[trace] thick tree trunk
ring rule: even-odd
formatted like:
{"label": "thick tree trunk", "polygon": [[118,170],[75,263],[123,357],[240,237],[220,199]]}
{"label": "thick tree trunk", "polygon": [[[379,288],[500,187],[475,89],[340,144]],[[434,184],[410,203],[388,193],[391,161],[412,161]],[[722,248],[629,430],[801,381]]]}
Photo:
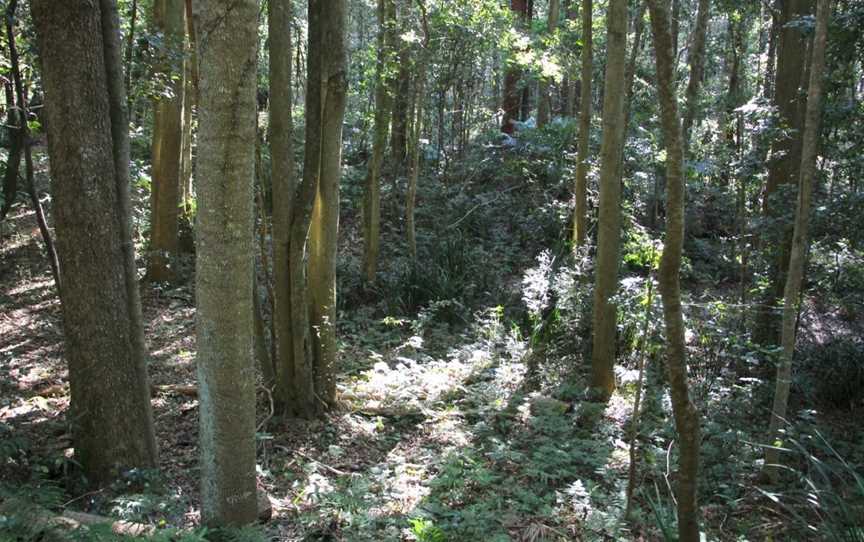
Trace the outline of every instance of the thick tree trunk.
{"label": "thick tree trunk", "polygon": [[396,36],[396,9],[394,0],[378,0],[378,21],[379,25],[378,46],[378,63],[376,67],[375,110],[372,156],[369,162],[363,204],[363,219],[364,253],[363,267],[366,279],[370,284],[375,282],[380,244],[380,179],[392,105],[393,79],[391,75]]}
{"label": "thick tree trunk", "polygon": [[[538,128],[545,126],[550,121],[551,103],[551,97],[549,93],[549,81],[544,79],[539,82],[538,99],[538,107],[537,124]],[[559,16],[559,0],[549,0],[549,6],[547,27],[549,35],[554,35],[557,27]]]}
{"label": "thick tree trunk", "polygon": [[792,215],[792,201],[787,194],[782,194],[781,187],[792,185],[798,179],[802,144],[803,98],[800,90],[806,65],[807,40],[801,28],[787,25],[792,21],[812,13],[813,0],[789,0],[783,3],[782,22],[779,39],[774,102],[778,113],[781,126],[787,127],[790,132],[787,136],[775,139],[772,148],[767,181],[763,201],[763,210],[768,220],[776,225],[770,228],[770,237],[763,239],[763,245],[768,248],[768,259],[771,263],[770,283],[762,309],[758,312],[754,339],[764,344],[779,344],[781,314],[778,308],[778,300],[783,297],[792,236],[792,224],[790,218],[784,218]]}
{"label": "thick tree trunk", "polygon": [[780,472],[776,466],[779,461],[779,453],[776,447],[782,446],[780,431],[785,422],[792,377],[792,366],[796,336],[796,322],[799,309],[801,286],[805,265],[808,246],[808,236],[813,180],[816,174],[816,162],[820,125],[823,77],[828,24],[831,8],[831,0],[818,0],[815,32],[803,137],[798,198],[790,260],[784,294],[784,303],[782,317],[782,352],[777,368],[776,386],[769,431],[765,465],[769,475],[776,478]]}
{"label": "thick tree trunk", "polygon": [[689,53],[690,74],[685,96],[686,102],[683,118],[683,125],[682,129],[685,158],[689,152],[692,128],[698,112],[699,91],[701,86],[704,72],[705,48],[708,24],[710,16],[710,0],[699,0],[696,18],[696,25],[693,31],[693,38]]}
{"label": "thick tree trunk", "polygon": [[113,1],[72,0],[59,3],[52,0],[33,0],[31,9],[39,41],[42,62],[57,239],[63,285],[61,297],[71,393],[70,421],[72,425],[77,460],[92,484],[108,482],[122,468],[155,468],[157,455],[149,397],[142,326],[129,218],[128,168],[129,158],[128,128],[125,114],[118,17]]}
{"label": "thick tree trunk", "polygon": [[685,335],[679,279],[684,237],[685,184],[683,164],[684,155],[675,84],[675,53],[670,33],[668,0],[648,0],[656,60],[657,78],[665,145],[667,154],[666,165],[667,207],[666,234],[658,277],[663,307],[666,341],[667,370],[674,417],[679,439],[678,476],[676,486],[678,529],[678,539],[682,542],[696,542],[700,541],[697,496],[700,439],[699,414],[690,399],[687,378]]}
{"label": "thick tree trunk", "polygon": [[597,252],[595,270],[595,285],[593,311],[592,386],[597,390],[601,398],[607,399],[615,389],[614,365],[616,353],[617,308],[612,299],[617,292],[620,245],[620,229],[621,157],[624,135],[623,113],[625,89],[626,44],[628,21],[627,0],[610,0],[607,18],[607,60],[604,87],[603,122],[603,137],[601,151],[600,191]]}
{"label": "thick tree trunk", "polygon": [[592,0],[582,0],[582,47],[580,85],[581,92],[580,101],[580,112],[575,189],[575,201],[573,243],[575,247],[581,247],[585,245],[587,238],[588,212],[587,205],[587,178],[589,166],[588,162],[590,138],[593,60],[593,42],[592,19],[593,4]]}
{"label": "thick tree trunk", "polygon": [[[322,408],[327,409],[335,405],[337,348],[336,333],[336,262],[339,210],[339,194],[341,171],[342,128],[347,92],[347,70],[345,46],[345,0],[310,0],[310,41],[311,45],[313,20],[320,26],[315,50],[321,57],[320,91],[326,99],[321,104],[319,175],[318,188],[313,210],[309,241],[309,269],[310,321],[313,331],[314,373],[315,392]],[[319,11],[313,17],[313,10]]]}
{"label": "thick tree trunk", "polygon": [[181,174],[181,155],[183,134],[184,70],[183,54],[183,45],[185,30],[185,0],[155,0],[154,5],[154,30],[163,35],[163,41],[159,54],[157,78],[166,82],[165,86],[154,101],[154,120],[152,148],[151,233],[147,275],[150,281],[165,281],[175,279],[174,261],[177,257]]}
{"label": "thick tree trunk", "polygon": [[254,0],[236,0],[229,5],[220,0],[197,0],[193,9],[199,60],[198,207],[196,230],[196,270],[198,369],[200,412],[199,432],[201,461],[202,523],[212,527],[247,524],[256,520],[255,425],[255,366],[253,352],[253,189],[256,128],[256,58],[258,2]]}

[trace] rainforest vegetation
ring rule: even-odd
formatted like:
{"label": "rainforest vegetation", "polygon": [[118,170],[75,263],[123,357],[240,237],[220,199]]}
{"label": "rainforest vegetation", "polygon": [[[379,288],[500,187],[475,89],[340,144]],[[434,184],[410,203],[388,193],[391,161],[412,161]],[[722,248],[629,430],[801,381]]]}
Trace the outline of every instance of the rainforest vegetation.
{"label": "rainforest vegetation", "polygon": [[749,541],[810,540],[864,542],[864,252],[864,1],[845,0],[0,0],[0,177],[0,542],[157,540],[162,541]]}

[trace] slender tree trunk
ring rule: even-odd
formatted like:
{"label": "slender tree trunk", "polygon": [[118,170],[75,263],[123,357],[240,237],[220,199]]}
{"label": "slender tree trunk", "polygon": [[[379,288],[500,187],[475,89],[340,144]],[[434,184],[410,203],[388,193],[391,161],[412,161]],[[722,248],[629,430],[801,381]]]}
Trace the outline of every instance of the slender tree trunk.
{"label": "slender tree trunk", "polygon": [[184,79],[182,131],[181,172],[180,184],[181,196],[181,204],[184,212],[188,216],[191,211],[191,203],[194,198],[193,176],[194,166],[193,147],[194,143],[193,134],[193,111],[197,103],[197,57],[194,27],[192,20],[192,0],[185,0],[186,30],[186,38],[185,43],[186,59],[184,63]]}
{"label": "slender tree trunk", "polygon": [[704,72],[705,48],[708,24],[710,16],[710,0],[699,0],[696,18],[696,25],[693,31],[692,45],[689,50],[690,75],[685,97],[686,103],[683,118],[683,143],[685,159],[689,152],[692,128],[698,112],[699,91],[701,86]]}
{"label": "slender tree trunk", "polygon": [[[538,109],[537,124],[538,128],[545,126],[550,121],[551,101],[551,97],[549,93],[549,81],[544,79],[539,82],[538,99]],[[554,35],[556,30],[559,16],[559,0],[549,0],[548,22],[547,25],[549,35]]]}
{"label": "slender tree trunk", "polygon": [[34,0],[30,6],[40,46],[53,190],[58,250],[62,283],[61,298],[71,394],[70,416],[77,460],[91,484],[102,484],[116,476],[120,468],[153,468],[158,462],[153,428],[140,307],[135,271],[129,207],[129,146],[119,40],[119,19],[113,1],[71,0],[59,3],[52,0]]}
{"label": "slender tree trunk", "polygon": [[[339,209],[339,190],[341,171],[342,125],[346,102],[347,83],[345,42],[345,0],[310,0],[310,58],[314,43],[315,54],[320,55],[321,77],[313,79],[310,71],[309,81],[320,81],[319,91],[322,95],[319,135],[320,139],[317,167],[319,182],[313,209],[309,241],[309,271],[310,321],[312,328],[314,360],[314,389],[320,408],[331,408],[335,403],[335,388],[337,355],[336,328],[336,287],[335,280]],[[313,41],[313,25],[320,25],[315,34],[319,41]],[[310,84],[309,95],[314,90]]]}
{"label": "slender tree trunk", "polygon": [[414,96],[415,110],[413,133],[411,137],[411,146],[409,176],[406,198],[406,235],[410,258],[415,261],[417,257],[417,249],[415,225],[415,207],[420,165],[420,144],[425,95],[425,67],[420,65],[416,77]]}
{"label": "slender tree trunk", "polygon": [[14,96],[14,87],[10,81],[5,84],[7,111],[7,131],[10,142],[10,146],[3,178],[3,199],[0,208],[0,222],[4,221],[15,200],[18,190],[18,178],[20,170],[20,163],[25,140],[21,119],[20,108]]}
{"label": "slender tree trunk", "polygon": [[648,0],[657,68],[657,79],[665,144],[667,153],[666,164],[667,207],[666,234],[659,272],[659,286],[663,306],[666,341],[667,368],[675,423],[679,439],[678,473],[676,487],[678,526],[678,537],[681,542],[696,542],[700,541],[699,526],[699,512],[697,500],[700,438],[699,414],[689,397],[684,326],[680,287],[680,272],[684,235],[685,184],[683,167],[684,155],[675,84],[675,52],[670,34],[668,0]]}
{"label": "slender tree trunk", "polygon": [[179,244],[178,236],[181,172],[181,154],[183,130],[182,122],[183,118],[184,70],[182,58],[185,27],[185,0],[155,0],[154,5],[154,30],[165,36],[159,54],[157,76],[166,81],[164,89],[155,100],[152,151],[151,233],[147,278],[153,281],[175,280],[174,262],[176,258]]}
{"label": "slender tree trunk", "polygon": [[778,225],[771,232],[771,236],[762,240],[768,251],[768,259],[771,263],[770,274],[770,283],[762,309],[758,312],[754,339],[764,344],[778,344],[780,339],[780,314],[777,301],[783,296],[790,252],[792,231],[791,221],[782,217],[792,215],[792,201],[779,192],[781,187],[791,185],[799,176],[802,141],[802,96],[800,90],[806,63],[807,41],[801,28],[787,26],[789,22],[812,13],[813,0],[788,0],[783,3],[782,23],[778,46],[777,70],[774,103],[777,108],[780,123],[791,131],[787,136],[775,139],[773,143],[763,202],[763,211],[768,219]]}
{"label": "slender tree trunk", "polygon": [[610,0],[607,16],[607,61],[604,88],[603,121],[603,138],[601,150],[600,194],[593,316],[592,385],[604,399],[608,399],[615,388],[614,365],[616,354],[616,323],[617,308],[612,299],[617,291],[620,244],[620,225],[621,157],[624,135],[623,111],[628,17],[627,0]]}
{"label": "slender tree trunk", "polygon": [[819,137],[822,100],[822,88],[828,25],[831,9],[831,0],[818,0],[815,32],[803,137],[803,148],[801,158],[798,198],[790,260],[785,288],[782,318],[782,352],[778,365],[774,401],[768,435],[769,439],[765,464],[769,475],[776,479],[780,473],[778,469],[779,455],[777,447],[782,446],[780,429],[784,427],[792,376],[792,366],[796,336],[796,322],[800,304],[801,285],[804,272],[808,247],[808,234],[812,192],[816,170],[816,160]]}
{"label": "slender tree trunk", "polygon": [[200,413],[199,431],[201,462],[202,524],[212,527],[247,524],[256,520],[255,424],[255,365],[253,351],[253,279],[254,245],[251,233],[254,226],[253,181],[255,172],[257,32],[258,4],[257,0],[236,0],[229,5],[219,0],[196,0],[193,9],[199,60],[198,209],[196,228],[196,271],[198,370]]}
{"label": "slender tree trunk", "polygon": [[[391,149],[391,165],[393,173],[401,173],[406,161],[408,149],[407,144],[410,131],[409,120],[410,106],[412,61],[409,46],[395,39],[394,46],[398,45],[397,61],[398,65],[398,75],[394,83],[395,91],[392,104],[390,145]],[[399,32],[406,32],[409,24],[408,20],[410,12],[410,0],[403,0],[399,9]],[[394,184],[395,178],[399,175],[394,175]]]}
{"label": "slender tree trunk", "polygon": [[127,98],[127,110],[131,111],[132,105],[132,78],[134,55],[136,26],[138,11],[138,5],[137,0],[132,0],[129,9],[129,14],[130,28],[127,36],[126,47],[124,53],[125,73],[124,78],[125,94]]}
{"label": "slender tree trunk", "polygon": [[[33,207],[51,271],[58,293],[61,286],[61,282],[58,259],[53,241],[35,184],[34,166],[32,158],[32,149],[28,122],[24,121],[18,125],[16,136],[20,144],[23,140],[25,163],[26,188]],[[19,56],[15,40],[14,26],[18,1],[11,0],[7,8],[5,20],[10,56],[9,60],[15,96],[15,101],[9,102],[11,110],[13,102],[18,110],[21,119],[27,119],[30,114],[20,68]]]}
{"label": "slender tree trunk", "polygon": [[575,247],[581,247],[585,245],[587,238],[588,215],[587,202],[587,183],[591,117],[593,58],[593,42],[592,19],[593,4],[592,0],[582,0],[582,48],[580,86],[581,90],[580,103],[580,112],[575,191],[575,208],[573,242]]}
{"label": "slender tree trunk", "polygon": [[396,12],[394,0],[378,0],[378,20],[379,24],[378,47],[379,53],[376,71],[375,109],[373,147],[367,174],[363,205],[364,260],[363,264],[366,280],[374,284],[380,247],[380,177],[385,149],[392,105],[393,78],[390,74],[393,62],[391,57],[395,48]]}

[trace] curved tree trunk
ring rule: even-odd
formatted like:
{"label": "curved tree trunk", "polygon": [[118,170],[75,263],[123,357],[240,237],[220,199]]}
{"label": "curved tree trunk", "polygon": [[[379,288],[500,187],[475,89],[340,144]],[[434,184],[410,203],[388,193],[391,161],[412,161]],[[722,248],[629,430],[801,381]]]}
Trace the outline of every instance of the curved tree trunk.
{"label": "curved tree trunk", "polygon": [[154,468],[157,463],[143,335],[129,216],[129,146],[119,42],[119,23],[114,2],[33,0],[31,9],[40,45],[46,102],[49,153],[53,183],[54,209],[62,285],[61,298],[71,394],[70,420],[73,429],[76,457],[91,484],[103,484],[117,475],[119,468]]}
{"label": "curved tree trunk", "polygon": [[193,8],[199,59],[198,210],[196,228],[196,270],[198,369],[200,412],[199,433],[201,461],[202,523],[208,526],[251,524],[256,518],[255,427],[255,366],[253,352],[253,189],[256,130],[256,59],[258,2],[254,0],[236,0],[229,6],[219,0],[197,0]]}
{"label": "curved tree trunk", "polygon": [[823,78],[828,22],[831,10],[831,0],[818,0],[816,30],[813,43],[813,52],[803,136],[803,149],[800,168],[799,191],[790,260],[784,294],[784,303],[782,317],[782,352],[777,368],[776,386],[769,431],[769,439],[765,464],[769,475],[776,478],[779,472],[776,466],[779,461],[778,440],[785,421],[792,376],[792,366],[796,336],[796,322],[798,313],[801,288],[808,246],[808,235],[813,179],[816,174],[816,156],[819,137]]}
{"label": "curved tree trunk", "polygon": [[580,87],[581,88],[579,129],[575,189],[575,202],[573,242],[575,247],[581,247],[585,245],[587,238],[588,211],[587,206],[587,176],[589,167],[588,158],[590,139],[592,83],[593,61],[593,42],[592,19],[593,4],[592,0],[583,0],[582,7],[582,45]]}
{"label": "curved tree trunk", "polygon": [[603,138],[601,150],[600,194],[593,316],[592,386],[604,400],[610,397],[615,388],[614,365],[616,353],[616,328],[617,308],[612,299],[617,292],[620,245],[620,228],[621,156],[624,137],[623,113],[625,89],[626,44],[628,21],[627,0],[610,0],[607,22],[607,60],[604,87],[603,122]]}
{"label": "curved tree trunk", "polygon": [[698,412],[690,400],[687,378],[685,331],[681,302],[680,273],[684,235],[685,186],[683,165],[684,155],[676,95],[674,50],[670,32],[668,0],[648,0],[649,5],[656,62],[657,78],[665,145],[667,153],[666,165],[667,207],[666,234],[658,278],[663,307],[666,341],[667,371],[669,380],[673,411],[679,442],[678,474],[676,488],[679,541],[684,542],[699,542],[699,513],[697,499],[700,437]]}

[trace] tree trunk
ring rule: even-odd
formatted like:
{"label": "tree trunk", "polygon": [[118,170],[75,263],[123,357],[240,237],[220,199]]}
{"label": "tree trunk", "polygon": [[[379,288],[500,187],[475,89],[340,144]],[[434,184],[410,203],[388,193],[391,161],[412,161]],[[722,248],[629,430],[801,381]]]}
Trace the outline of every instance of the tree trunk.
{"label": "tree trunk", "polygon": [[188,217],[192,209],[191,204],[194,197],[193,174],[194,169],[193,144],[193,111],[197,104],[197,48],[192,20],[192,0],[185,0],[186,30],[186,60],[184,64],[184,80],[182,130],[181,173],[180,181],[181,201],[182,208]]}
{"label": "tree trunk", "polygon": [[689,52],[690,75],[686,92],[686,102],[683,120],[683,144],[685,159],[689,152],[692,128],[698,111],[699,92],[703,77],[704,69],[706,36],[710,14],[710,0],[699,0],[695,27],[691,46]]}
{"label": "tree trunk", "polygon": [[678,527],[678,539],[682,542],[698,542],[700,538],[699,529],[699,511],[697,501],[700,435],[698,412],[689,397],[686,357],[685,332],[681,302],[680,273],[684,235],[685,186],[683,165],[684,155],[675,84],[675,57],[669,23],[669,0],[648,0],[650,12],[656,62],[658,91],[660,100],[663,132],[667,155],[666,164],[667,207],[666,234],[658,279],[663,307],[666,341],[667,368],[673,412],[679,441],[678,473],[676,487]]}
{"label": "tree trunk", "polygon": [[320,56],[321,76],[313,78],[311,71],[308,80],[321,82],[314,89],[311,83],[307,95],[317,92],[321,94],[321,117],[318,131],[319,147],[316,168],[319,180],[313,209],[309,240],[309,267],[310,323],[312,327],[314,362],[314,390],[321,409],[334,406],[337,352],[336,331],[336,287],[335,280],[339,209],[339,189],[341,173],[342,126],[346,102],[347,82],[345,44],[345,0],[309,0],[310,51]]}
{"label": "tree trunk", "polygon": [[254,225],[253,190],[256,125],[256,59],[258,2],[254,0],[235,0],[230,7],[217,0],[197,0],[193,9],[199,60],[198,207],[196,230],[197,356],[200,410],[199,432],[201,461],[202,524],[212,527],[247,524],[256,520],[255,425],[255,367],[253,351],[253,277],[254,247],[251,233]]}
{"label": "tree trunk", "polygon": [[4,221],[15,200],[18,190],[18,179],[22,152],[25,142],[19,113],[12,83],[8,82],[4,84],[6,96],[7,112],[7,131],[10,142],[10,146],[3,178],[3,198],[0,207],[0,222]]}
{"label": "tree trunk", "polygon": [[[518,87],[522,76],[522,70],[514,63],[508,63],[505,74],[502,103],[501,107],[503,112],[501,127],[501,132],[511,135],[515,132],[515,123],[520,119],[521,111],[522,90]],[[510,0],[510,9],[516,19],[516,27],[522,29],[527,21],[528,4],[526,0]]]}
{"label": "tree trunk", "polygon": [[132,80],[135,40],[136,25],[138,12],[138,5],[137,0],[132,0],[129,9],[129,14],[130,28],[127,36],[126,47],[124,53],[125,72],[124,79],[125,92],[127,99],[127,110],[131,110],[132,106]]}
{"label": "tree trunk", "polygon": [[592,386],[598,391],[601,398],[608,400],[615,388],[614,365],[616,353],[616,306],[612,300],[617,290],[620,243],[620,230],[621,156],[624,137],[623,113],[625,89],[626,42],[628,22],[627,0],[610,0],[607,18],[607,62],[604,86],[603,123],[603,139],[601,149],[600,193],[598,228],[598,241],[595,272],[595,285],[593,313]]}
{"label": "tree trunk", "polygon": [[782,317],[782,352],[777,368],[776,386],[769,431],[769,439],[765,464],[769,474],[775,479],[780,473],[776,466],[779,461],[779,452],[776,447],[782,446],[780,430],[785,424],[786,413],[792,378],[792,366],[796,336],[796,323],[799,307],[802,281],[808,247],[808,235],[813,179],[816,174],[816,156],[819,137],[823,76],[828,25],[831,9],[831,0],[819,0],[818,4],[805,119],[801,160],[798,198],[790,260],[784,294],[784,303]]}
{"label": "tree trunk", "polygon": [[149,397],[142,324],[131,239],[128,184],[129,146],[119,42],[119,23],[115,4],[109,0],[71,0],[59,3],[52,0],[34,0],[30,6],[40,45],[46,103],[49,153],[53,180],[54,211],[62,283],[61,298],[71,394],[70,416],[77,460],[91,484],[102,484],[115,477],[120,468],[154,468],[158,462]]}
{"label": "tree trunk", "polygon": [[421,64],[418,68],[415,85],[414,98],[415,108],[413,133],[411,137],[411,146],[409,176],[406,198],[406,234],[410,258],[416,262],[417,250],[415,224],[415,207],[420,165],[420,144],[425,95],[425,67]]}
{"label": "tree trunk", "polygon": [[812,13],[812,0],[789,0],[783,3],[782,21],[779,40],[774,104],[777,108],[780,125],[791,130],[788,136],[775,139],[773,144],[763,202],[763,211],[768,219],[776,225],[772,227],[768,238],[763,238],[763,246],[768,247],[768,257],[771,267],[769,273],[771,278],[766,297],[758,314],[754,336],[756,341],[765,344],[778,344],[780,337],[780,313],[777,306],[778,300],[783,297],[791,243],[791,221],[783,216],[792,216],[792,201],[787,194],[778,194],[780,188],[794,182],[799,176],[802,136],[802,96],[800,91],[806,60],[807,40],[801,28],[789,27],[787,23]]}
{"label": "tree trunk", "polygon": [[166,281],[175,279],[174,263],[177,257],[181,171],[181,156],[183,129],[182,122],[183,118],[184,70],[182,58],[185,29],[185,0],[155,0],[154,5],[154,31],[163,34],[163,41],[157,57],[157,79],[166,82],[154,103],[154,119],[152,147],[151,234],[147,278],[153,281]]}
{"label": "tree trunk", "polygon": [[580,102],[580,113],[575,190],[575,207],[573,241],[575,247],[581,247],[585,245],[587,238],[588,212],[587,205],[587,177],[589,166],[588,162],[590,138],[593,60],[593,42],[592,19],[593,4],[592,0],[582,0],[582,45],[580,87],[581,91]]}
{"label": "tree trunk", "polygon": [[[539,84],[538,97],[538,109],[537,124],[538,128],[545,126],[550,121],[551,101],[551,97],[549,93],[549,83],[547,79],[542,79]],[[559,16],[559,0],[549,0],[548,22],[547,25],[549,36],[554,35],[556,30]]]}
{"label": "tree trunk", "polygon": [[377,270],[377,263],[380,247],[380,177],[385,149],[392,105],[393,78],[390,74],[393,62],[392,56],[395,47],[396,9],[394,0],[378,0],[378,20],[379,24],[378,47],[379,52],[376,73],[374,132],[372,154],[368,168],[363,204],[364,259],[363,266],[366,278],[369,283],[374,283]]}

